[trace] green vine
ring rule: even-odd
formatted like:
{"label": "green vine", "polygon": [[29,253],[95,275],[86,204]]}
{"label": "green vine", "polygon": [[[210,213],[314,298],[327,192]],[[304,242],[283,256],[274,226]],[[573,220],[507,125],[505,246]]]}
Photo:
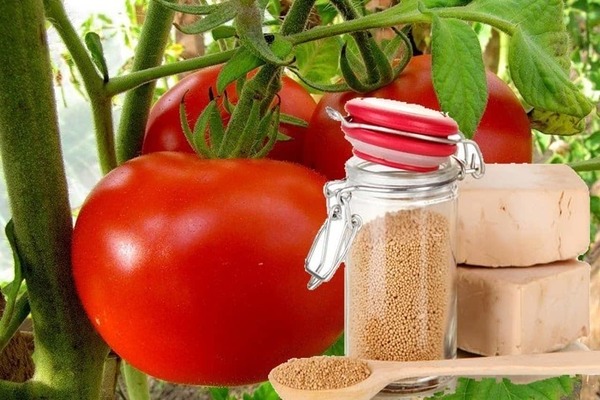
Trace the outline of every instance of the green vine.
{"label": "green vine", "polygon": [[104,89],[104,80],[97,72],[90,56],[69,20],[61,0],[44,0],[46,15],[61,36],[81,74],[86,91],[90,97],[95,129],[98,152],[101,168],[105,174],[117,165],[114,141],[114,134],[111,98]]}
{"label": "green vine", "polygon": [[[119,127],[117,139],[117,151],[118,161],[121,163],[140,154],[148,113],[152,103],[155,81],[151,81],[128,92],[125,97]],[[134,63],[131,71],[138,71],[158,65],[162,62],[163,56],[171,29],[171,22],[175,13],[156,2],[150,1],[146,15],[146,22],[143,27],[134,58]]]}
{"label": "green vine", "polygon": [[[45,35],[44,4],[41,0],[26,0],[19,2],[0,2],[0,80],[0,150],[14,224],[15,237],[29,294],[29,303],[35,331],[35,351],[33,356],[36,367],[34,378],[22,385],[0,381],[0,398],[5,399],[98,399],[104,361],[108,350],[89,322],[78,300],[71,277],[70,254],[72,220],[60,143],[48,48]],[[16,311],[25,309],[24,298],[16,306]]]}

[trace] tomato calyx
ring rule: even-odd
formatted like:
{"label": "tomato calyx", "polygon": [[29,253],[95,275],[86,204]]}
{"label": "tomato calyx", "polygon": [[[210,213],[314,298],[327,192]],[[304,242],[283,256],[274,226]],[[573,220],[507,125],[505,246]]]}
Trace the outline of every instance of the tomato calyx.
{"label": "tomato calyx", "polygon": [[[214,96],[213,89],[209,89],[209,103],[200,114],[192,129],[188,122],[185,109],[185,94],[181,99],[179,107],[181,125],[186,138],[193,150],[203,158],[262,158],[271,150],[279,138],[286,139],[285,135],[279,134],[280,112],[280,97],[276,96],[277,100],[273,106],[268,109],[266,113],[261,113],[262,98],[253,98],[247,120],[242,129],[229,125],[225,127],[222,120],[218,101],[222,96]],[[226,111],[235,107],[224,94],[222,104],[228,104],[223,107]]]}

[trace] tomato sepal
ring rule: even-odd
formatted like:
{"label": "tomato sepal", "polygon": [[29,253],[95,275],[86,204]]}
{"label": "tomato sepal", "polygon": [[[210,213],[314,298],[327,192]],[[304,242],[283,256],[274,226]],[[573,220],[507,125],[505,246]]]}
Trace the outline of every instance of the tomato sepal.
{"label": "tomato sepal", "polygon": [[[280,105],[278,104],[265,115],[261,121],[259,132],[266,132],[269,139],[265,145],[258,150],[255,150],[251,158],[263,158],[272,150],[279,137],[280,133],[278,129],[280,120]],[[264,142],[265,136],[259,137],[255,142],[255,148]]]}
{"label": "tomato sepal", "polygon": [[312,89],[319,91],[328,93],[332,93],[345,92],[351,90],[348,84],[344,82],[339,83],[335,84],[324,84],[313,81],[307,78],[300,73],[297,68],[293,67],[288,67],[288,70],[294,74],[304,84]]}
{"label": "tomato sepal", "polygon": [[188,25],[181,25],[174,22],[174,26],[181,32],[185,34],[200,34],[211,30],[220,26],[236,17],[238,13],[238,8],[235,0],[229,0],[219,4],[202,18],[195,22]]}
{"label": "tomato sepal", "polygon": [[214,158],[215,155],[211,148],[207,143],[205,133],[209,125],[210,115],[216,111],[216,103],[214,99],[209,102],[207,106],[202,112],[196,122],[192,131],[187,120],[184,100],[185,98],[185,94],[181,100],[179,107],[181,126],[188,142],[194,151],[205,158]]}

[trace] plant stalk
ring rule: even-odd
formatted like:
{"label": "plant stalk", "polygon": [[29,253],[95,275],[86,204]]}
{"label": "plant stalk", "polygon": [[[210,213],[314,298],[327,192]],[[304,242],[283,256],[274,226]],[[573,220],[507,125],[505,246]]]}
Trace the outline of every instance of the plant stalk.
{"label": "plant stalk", "polygon": [[[287,38],[295,45],[323,38],[365,30],[388,27],[405,24],[416,23],[431,23],[431,16],[426,14],[422,14],[416,7],[414,2],[405,1],[387,9],[379,12],[330,26],[320,26],[292,35]],[[475,22],[479,22],[490,25],[509,35],[513,34],[515,30],[514,25],[501,19],[487,14],[468,11],[464,11],[464,7],[451,7],[449,8],[439,8],[435,9],[437,15],[444,18],[455,18],[467,21]]]}
{"label": "plant stalk", "polygon": [[569,163],[569,167],[570,165],[575,171],[580,172],[591,171],[595,171],[600,170],[600,157],[596,157],[588,160],[577,161]]}
{"label": "plant stalk", "polygon": [[[9,321],[4,324],[0,324],[0,353],[3,351],[29,314],[31,310],[29,304],[28,294],[25,293],[18,298],[14,305],[13,312]],[[7,311],[5,308],[5,314]]]}
{"label": "plant stalk", "polygon": [[222,63],[228,61],[235,52],[235,50],[228,50],[226,51],[197,57],[168,64],[152,67],[137,71],[133,71],[123,76],[113,78],[107,83],[105,88],[108,95],[113,96],[122,93],[158,79]]}
{"label": "plant stalk", "polygon": [[[154,80],[128,92],[125,97],[117,135],[117,160],[121,163],[140,154],[149,110],[152,104],[154,91],[156,84]],[[165,49],[167,45],[174,15],[173,11],[154,1],[150,1],[148,7],[141,33],[139,42],[136,49],[132,71],[138,71],[157,66],[162,62]],[[173,2],[177,0],[167,0]]]}
{"label": "plant stalk", "polygon": [[34,378],[25,384],[0,383],[0,398],[25,400],[37,398],[95,400],[99,398],[104,360],[108,350],[89,322],[77,297],[71,273],[70,251],[72,232],[72,220],[61,149],[44,15],[44,4],[42,0],[0,1],[0,121],[0,151],[18,247],[23,264],[23,272],[27,285],[35,332],[35,351],[33,356],[36,367]]}
{"label": "plant stalk", "polygon": [[[261,101],[261,118],[266,113],[272,102],[276,94],[281,87],[280,81],[281,67],[270,64],[265,64],[257,73],[254,77],[245,83],[242,90],[228,125],[222,148],[224,151],[219,153],[219,157],[225,158],[236,155],[230,150],[235,148],[236,144],[244,141],[242,133],[255,100]],[[306,26],[312,8],[316,0],[294,1],[282,24],[280,32],[284,35],[292,35],[303,31]]]}
{"label": "plant stalk", "polygon": [[125,361],[122,361],[121,365],[121,369],[127,389],[128,400],[150,400],[149,388],[147,375],[141,372],[129,364]]}
{"label": "plant stalk", "polygon": [[94,122],[99,161],[103,173],[107,173],[117,165],[115,150],[111,97],[105,92],[103,79],[98,73],[92,61],[88,52],[71,23],[67,15],[61,0],[44,0],[47,17],[58,32],[70,53],[82,77],[83,82],[90,99]]}
{"label": "plant stalk", "polygon": [[[281,28],[281,33],[295,45],[329,37],[365,30],[380,28],[385,28],[398,25],[422,22],[424,23],[431,22],[431,17],[420,13],[415,7],[411,8],[401,3],[389,9],[376,13],[328,26],[318,26],[309,30],[298,30],[299,26],[303,28],[302,15],[313,6],[314,1],[305,1],[294,2]],[[170,64],[162,65],[132,72],[126,75],[112,78],[105,86],[106,94],[112,96],[122,93],[154,80],[228,61],[235,52],[235,49],[199,57]],[[471,13],[467,15],[459,6],[455,8],[439,9],[435,11],[442,17],[452,17],[489,24],[510,35],[514,30],[513,26],[488,15]],[[297,13],[292,13],[295,8],[299,9]]]}
{"label": "plant stalk", "polygon": [[[352,35],[356,43],[363,60],[366,71],[369,71],[366,78],[368,83],[375,83],[380,80],[379,67],[376,59],[373,53],[372,46],[377,46],[374,39],[371,35],[370,32],[365,30],[353,32]],[[360,18],[360,14],[353,4],[352,0],[331,0],[334,5],[339,11],[345,20],[352,20]]]}

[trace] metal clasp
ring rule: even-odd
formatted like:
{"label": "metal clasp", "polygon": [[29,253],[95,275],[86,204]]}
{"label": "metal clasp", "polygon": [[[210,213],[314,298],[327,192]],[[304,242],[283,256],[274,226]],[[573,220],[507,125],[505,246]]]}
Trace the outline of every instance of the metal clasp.
{"label": "metal clasp", "polygon": [[458,145],[456,154],[452,156],[457,162],[460,168],[458,179],[461,180],[465,178],[467,174],[469,174],[478,179],[484,175],[485,171],[485,165],[482,153],[477,143],[472,140],[466,139],[461,133],[461,139]]}
{"label": "metal clasp", "polygon": [[324,187],[324,192],[327,202],[328,217],[318,232],[305,261],[305,269],[311,276],[307,286],[309,290],[314,290],[322,283],[331,280],[340,265],[343,261],[361,224],[360,216],[351,214],[349,203],[353,189],[346,186],[346,180],[329,181]]}

